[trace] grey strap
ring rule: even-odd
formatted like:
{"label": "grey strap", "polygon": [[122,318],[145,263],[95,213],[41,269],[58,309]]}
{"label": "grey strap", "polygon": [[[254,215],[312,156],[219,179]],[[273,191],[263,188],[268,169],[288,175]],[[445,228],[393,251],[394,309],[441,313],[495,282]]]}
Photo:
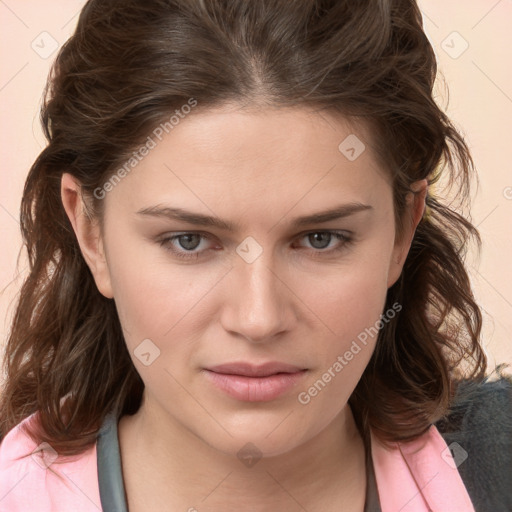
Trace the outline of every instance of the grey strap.
{"label": "grey strap", "polygon": [[111,412],[106,418],[99,432],[97,447],[97,460],[99,491],[102,508],[104,512],[128,512],[125,495],[117,430],[117,419]]}
{"label": "grey strap", "polygon": [[378,495],[372,459],[371,452],[367,452],[366,459],[367,477],[366,496],[365,503],[364,512],[382,512]]}

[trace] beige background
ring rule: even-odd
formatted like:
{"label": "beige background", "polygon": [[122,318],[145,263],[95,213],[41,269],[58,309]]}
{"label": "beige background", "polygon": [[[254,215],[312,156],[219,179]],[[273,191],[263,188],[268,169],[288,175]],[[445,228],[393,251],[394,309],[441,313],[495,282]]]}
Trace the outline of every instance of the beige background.
{"label": "beige background", "polygon": [[[512,141],[510,123],[512,116],[512,0],[424,0],[419,3],[424,15],[425,28],[435,48],[441,71],[449,88],[449,103],[444,87],[438,86],[438,100],[465,135],[471,148],[480,177],[480,188],[474,190],[472,218],[484,238],[481,260],[471,257],[469,266],[477,298],[484,311],[484,343],[491,369],[499,362],[512,363],[512,276],[510,260],[512,253]],[[39,126],[38,111],[46,76],[57,49],[73,31],[83,0],[0,0],[0,38],[1,42],[0,91],[1,126],[0,227],[2,246],[0,253],[0,346],[5,342],[17,292],[27,270],[24,258],[16,265],[21,242],[19,227],[19,206],[25,178],[31,164],[44,146],[44,139]]]}

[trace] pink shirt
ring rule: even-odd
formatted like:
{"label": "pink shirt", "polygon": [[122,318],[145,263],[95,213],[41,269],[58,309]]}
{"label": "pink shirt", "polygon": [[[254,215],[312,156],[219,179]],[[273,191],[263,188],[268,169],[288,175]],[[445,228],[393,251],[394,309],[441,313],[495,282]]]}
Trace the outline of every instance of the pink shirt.
{"label": "pink shirt", "polygon": [[[43,455],[36,453],[25,458],[17,459],[23,454],[33,452],[38,446],[19,429],[20,425],[34,420],[34,413],[11,430],[0,444],[0,512],[97,512],[102,510],[99,492],[96,445],[79,455],[61,464],[61,458],[47,448]],[[372,459],[382,512],[475,512],[449,449],[435,426],[431,426],[427,432],[415,441],[408,443],[395,443],[392,449],[386,449],[371,433],[371,445]],[[53,471],[58,472],[62,478],[55,475]]]}
{"label": "pink shirt", "polygon": [[[97,512],[102,510],[100,499],[98,481],[96,445],[69,461],[60,465],[54,457],[54,452],[47,450],[44,456],[33,455],[17,460],[22,455],[33,452],[38,446],[29,437],[20,430],[20,425],[35,419],[33,414],[7,433],[0,446],[0,512]],[[58,478],[51,470],[58,471],[62,478]]]}

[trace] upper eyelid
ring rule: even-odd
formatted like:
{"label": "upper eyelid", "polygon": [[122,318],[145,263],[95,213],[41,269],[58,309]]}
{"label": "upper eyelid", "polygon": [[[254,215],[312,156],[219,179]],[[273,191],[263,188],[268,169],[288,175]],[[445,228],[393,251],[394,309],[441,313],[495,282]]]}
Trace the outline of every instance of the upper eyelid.
{"label": "upper eyelid", "polygon": [[[295,238],[315,233],[323,233],[342,234],[353,235],[353,232],[351,230],[341,229],[337,229],[322,228],[318,229],[313,229],[302,231],[292,236],[292,238]],[[195,235],[200,235],[204,237],[209,239],[214,238],[218,238],[217,236],[207,232],[194,230],[179,230],[181,231],[167,232],[158,237],[162,239],[166,238],[170,238],[178,236],[190,234]]]}

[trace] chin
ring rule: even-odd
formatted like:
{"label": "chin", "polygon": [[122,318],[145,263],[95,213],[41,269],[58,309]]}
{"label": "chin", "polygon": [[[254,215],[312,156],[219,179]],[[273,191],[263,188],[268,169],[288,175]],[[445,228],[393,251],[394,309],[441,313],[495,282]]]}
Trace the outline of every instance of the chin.
{"label": "chin", "polygon": [[213,443],[209,443],[211,447],[229,456],[238,458],[240,462],[248,467],[252,467],[262,458],[276,457],[290,452],[301,445],[298,440],[291,439],[289,435],[275,436],[275,439],[265,438],[255,432],[248,430],[246,435],[239,435],[229,439],[213,440]]}
{"label": "chin", "polygon": [[[246,457],[251,458],[274,457],[288,453],[305,443],[322,430],[323,425],[305,425],[303,421],[297,421],[294,414],[286,411],[281,411],[272,415],[266,414],[262,415],[250,414],[231,422],[223,421],[219,416],[218,421],[227,430],[221,429],[200,433],[196,432],[209,446],[231,457],[242,459]],[[296,427],[301,424],[300,430]]]}

